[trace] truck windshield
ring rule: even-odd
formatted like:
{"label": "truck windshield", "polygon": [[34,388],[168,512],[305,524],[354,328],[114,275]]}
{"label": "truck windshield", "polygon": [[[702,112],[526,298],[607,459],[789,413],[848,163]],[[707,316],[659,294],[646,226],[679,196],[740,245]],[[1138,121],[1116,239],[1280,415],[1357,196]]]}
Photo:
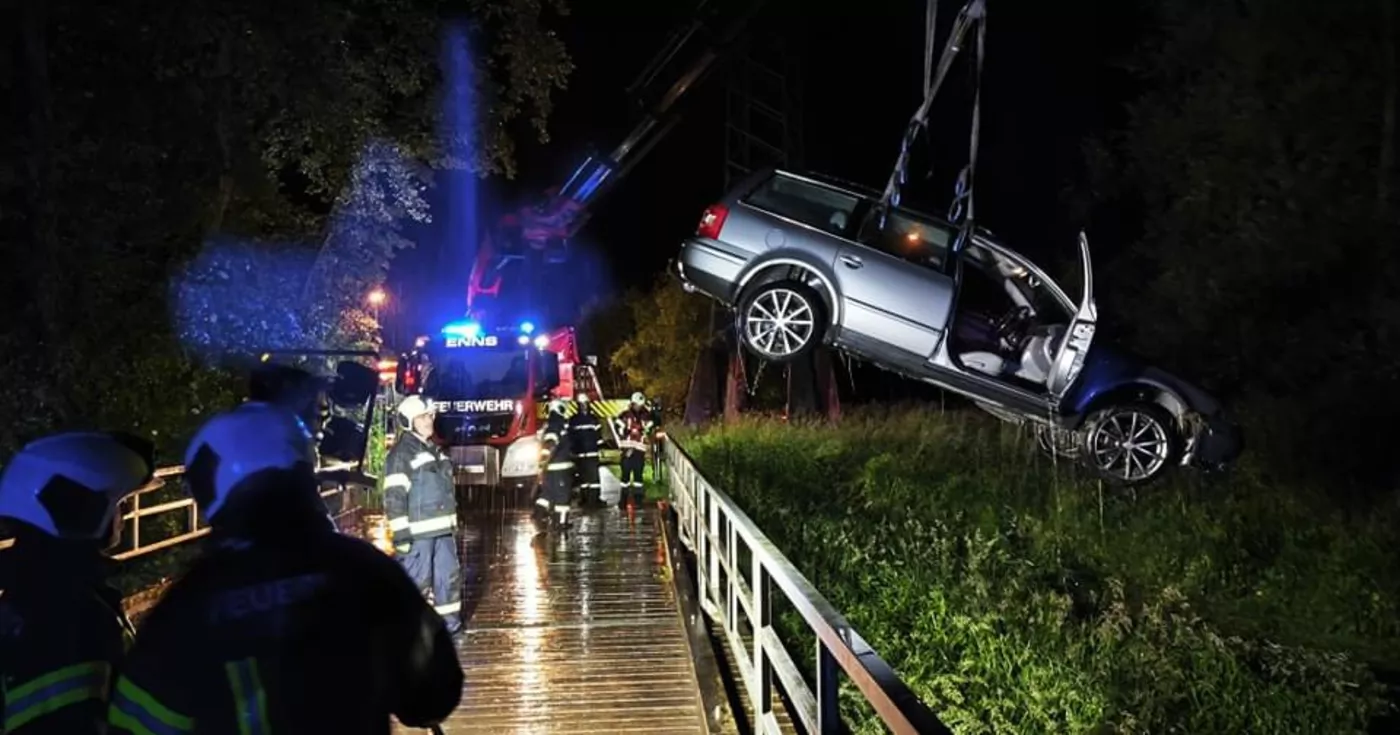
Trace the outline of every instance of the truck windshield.
{"label": "truck windshield", "polygon": [[518,398],[529,389],[529,365],[524,351],[505,351],[463,348],[451,350],[439,356],[425,377],[424,393],[434,399],[451,401],[502,398]]}

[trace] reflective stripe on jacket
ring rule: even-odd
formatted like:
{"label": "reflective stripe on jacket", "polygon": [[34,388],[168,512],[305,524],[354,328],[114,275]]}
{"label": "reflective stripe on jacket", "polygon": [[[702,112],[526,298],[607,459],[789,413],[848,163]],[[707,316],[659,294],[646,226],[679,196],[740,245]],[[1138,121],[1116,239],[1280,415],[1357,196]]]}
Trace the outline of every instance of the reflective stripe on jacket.
{"label": "reflective stripe on jacket", "polygon": [[546,452],[545,471],[552,472],[571,471],[573,467],[572,440],[570,434],[569,423],[562,414],[554,413],[549,416],[543,432],[542,438]]}
{"label": "reflective stripe on jacket", "polygon": [[101,582],[101,559],[94,550],[90,558],[61,559],[73,551],[21,536],[14,548],[0,555],[0,643],[0,731],[9,735],[96,735],[107,732],[104,723],[113,672],[129,644],[130,625],[121,610],[121,594]]}
{"label": "reflective stripe on jacket", "polygon": [[385,462],[385,506],[394,543],[399,546],[416,538],[428,538],[449,534],[455,529],[457,520],[455,496],[454,471],[451,461],[440,448],[410,432],[404,432],[390,451]]}

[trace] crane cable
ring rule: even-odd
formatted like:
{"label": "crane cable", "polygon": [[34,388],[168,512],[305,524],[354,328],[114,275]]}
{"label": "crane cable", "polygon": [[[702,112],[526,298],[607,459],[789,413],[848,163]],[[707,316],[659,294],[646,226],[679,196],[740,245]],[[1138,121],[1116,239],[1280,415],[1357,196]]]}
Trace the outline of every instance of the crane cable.
{"label": "crane cable", "polygon": [[901,142],[900,152],[881,200],[881,227],[890,209],[900,204],[902,188],[906,182],[911,148],[919,134],[926,131],[931,106],[961,48],[962,41],[973,24],[978,24],[975,70],[975,88],[969,161],[959,176],[951,214],[963,220],[964,229],[955,245],[956,250],[972,229],[972,184],[979,141],[981,74],[985,43],[986,0],[969,0],[958,13],[937,64],[933,63],[936,44],[936,21],[938,0],[928,0],[926,14],[925,72],[924,77],[925,97],[912,117]]}

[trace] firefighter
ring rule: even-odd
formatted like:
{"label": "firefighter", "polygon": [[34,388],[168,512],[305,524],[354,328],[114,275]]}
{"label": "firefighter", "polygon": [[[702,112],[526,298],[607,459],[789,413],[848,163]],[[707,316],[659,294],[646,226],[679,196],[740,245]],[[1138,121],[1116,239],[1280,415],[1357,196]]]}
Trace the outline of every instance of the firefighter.
{"label": "firefighter", "polygon": [[572,446],[577,476],[577,486],[583,507],[598,507],[602,505],[599,466],[599,437],[602,426],[598,417],[593,411],[590,399],[586,393],[581,393],[576,396],[577,411],[569,422],[568,433],[572,440]]}
{"label": "firefighter", "polygon": [[146,484],[153,477],[153,449],[148,442],[124,435],[96,433],[66,433],[31,442],[10,460],[0,478],[0,518],[6,520],[15,539],[15,547],[0,553],[0,709],[0,732],[16,735],[103,733],[112,673],[132,639],[133,630],[122,610],[121,594],[105,582],[105,552],[119,543],[122,522],[117,512],[120,501]]}
{"label": "firefighter", "polygon": [[615,421],[621,453],[621,494],[619,508],[627,505],[640,506],[644,496],[643,480],[649,437],[652,427],[651,415],[647,409],[644,395],[640,392],[634,392],[631,397],[629,408],[618,416]]}
{"label": "firefighter", "polygon": [[338,533],[319,494],[312,439],[304,423],[281,407],[252,401],[213,418],[198,431],[186,454],[186,486],[211,526],[210,545],[184,576],[176,581],[143,622],[141,634],[123,665],[107,718],[115,733],[333,733],[349,735],[388,735],[391,714],[410,727],[431,727],[447,717],[460,701],[464,676],[444,620],[429,607],[402,569],[367,542]]}
{"label": "firefighter", "polygon": [[425,593],[431,589],[436,610],[447,619],[449,630],[455,635],[460,629],[461,593],[460,568],[454,532],[457,524],[454,471],[451,461],[432,440],[435,416],[428,402],[416,395],[403,399],[398,408],[401,424],[399,437],[385,459],[385,504],[395,547],[407,572]]}
{"label": "firefighter", "polygon": [[544,472],[542,492],[536,503],[535,516],[541,520],[547,520],[556,528],[567,528],[569,524],[570,498],[574,471],[569,423],[565,416],[564,403],[556,398],[549,403],[546,425],[541,438],[544,457]]}

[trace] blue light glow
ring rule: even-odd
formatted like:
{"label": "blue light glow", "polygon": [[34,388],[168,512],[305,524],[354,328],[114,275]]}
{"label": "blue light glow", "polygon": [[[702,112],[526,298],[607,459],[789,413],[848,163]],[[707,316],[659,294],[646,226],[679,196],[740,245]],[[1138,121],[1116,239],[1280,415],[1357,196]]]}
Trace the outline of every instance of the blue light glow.
{"label": "blue light glow", "polygon": [[541,335],[536,337],[534,341],[535,346],[540,349],[544,349],[549,343],[549,338],[545,335]]}
{"label": "blue light glow", "polygon": [[522,333],[527,335],[533,333],[535,330],[535,325],[529,321],[525,321],[520,324],[520,330]]}
{"label": "blue light glow", "polygon": [[530,338],[526,335],[523,334],[518,336],[517,340],[519,345],[528,345],[530,342]]}
{"label": "blue light glow", "polygon": [[481,330],[480,325],[475,322],[457,322],[446,325],[440,332],[445,335],[464,337],[470,338],[478,336]]}

